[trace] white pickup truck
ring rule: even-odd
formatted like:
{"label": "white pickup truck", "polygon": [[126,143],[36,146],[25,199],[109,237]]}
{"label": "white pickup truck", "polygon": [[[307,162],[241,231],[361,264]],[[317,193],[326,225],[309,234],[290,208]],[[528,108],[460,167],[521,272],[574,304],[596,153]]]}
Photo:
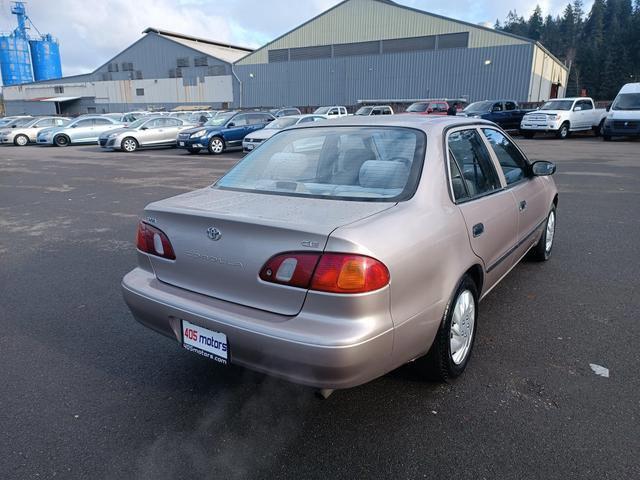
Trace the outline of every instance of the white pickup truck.
{"label": "white pickup truck", "polygon": [[600,134],[607,113],[605,109],[596,109],[593,100],[588,97],[577,97],[573,98],[554,99],[547,102],[539,109],[526,114],[521,121],[520,130],[525,138],[533,138],[535,133],[554,132],[559,139],[566,139],[572,132],[593,130],[596,135]]}
{"label": "white pickup truck", "polygon": [[337,118],[349,116],[348,115],[346,107],[342,106],[326,106],[324,107],[319,107],[314,111],[314,115],[318,115],[323,116],[328,119],[332,119]]}

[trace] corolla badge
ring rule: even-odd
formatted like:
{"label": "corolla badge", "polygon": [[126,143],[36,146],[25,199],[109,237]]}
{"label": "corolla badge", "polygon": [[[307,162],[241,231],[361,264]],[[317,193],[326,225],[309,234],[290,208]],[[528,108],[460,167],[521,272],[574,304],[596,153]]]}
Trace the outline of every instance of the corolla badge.
{"label": "corolla badge", "polygon": [[207,235],[211,240],[216,241],[220,240],[222,236],[222,235],[221,231],[214,227],[209,227],[207,230]]}

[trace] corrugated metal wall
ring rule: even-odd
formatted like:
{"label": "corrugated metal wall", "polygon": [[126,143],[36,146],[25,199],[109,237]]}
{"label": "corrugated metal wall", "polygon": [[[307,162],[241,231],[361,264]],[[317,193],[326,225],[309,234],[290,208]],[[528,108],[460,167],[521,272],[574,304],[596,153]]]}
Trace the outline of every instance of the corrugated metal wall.
{"label": "corrugated metal wall", "polygon": [[238,65],[268,63],[268,50],[320,45],[326,45],[388,39],[423,36],[460,32],[470,32],[469,47],[474,48],[509,45],[521,45],[529,42],[487,29],[464,23],[374,0],[350,0],[329,11],[312,21],[294,30],[288,34],[237,62]]}
{"label": "corrugated metal wall", "polygon": [[347,57],[250,65],[236,65],[235,70],[243,84],[242,107],[279,106],[283,105],[310,106],[333,104],[353,105],[360,99],[404,99],[438,97],[468,97],[471,101],[495,98],[508,98],[525,101],[528,97],[533,50],[533,44],[518,45],[483,48],[468,48]]}

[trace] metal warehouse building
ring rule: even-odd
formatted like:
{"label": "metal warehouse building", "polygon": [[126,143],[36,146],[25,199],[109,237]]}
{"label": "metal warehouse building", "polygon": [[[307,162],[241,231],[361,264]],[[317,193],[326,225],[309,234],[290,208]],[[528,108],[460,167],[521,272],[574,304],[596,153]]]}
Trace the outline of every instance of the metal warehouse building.
{"label": "metal warehouse building", "polygon": [[168,110],[181,107],[227,107],[239,96],[238,81],[232,76],[232,63],[252,50],[157,29],[150,28],[145,30],[142,38],[91,73],[7,87],[3,88],[6,114],[66,114],[124,112],[139,109],[155,108]]}
{"label": "metal warehouse building", "polygon": [[298,106],[337,104],[352,105],[361,100],[400,100],[434,98],[465,98],[471,101],[484,99],[507,98],[523,101],[537,101],[564,95],[568,74],[567,68],[538,43],[531,40],[399,5],[387,0],[346,0],[325,12],[236,62],[235,71],[241,82],[242,107],[291,105]]}
{"label": "metal warehouse building", "polygon": [[288,106],[354,105],[362,101],[397,102],[430,98],[464,98],[470,101],[504,98],[533,102],[564,95],[569,70],[539,43],[520,37],[399,5],[389,0],[346,0],[255,51],[244,48],[151,28],[144,31],[145,36],[92,73],[4,88],[6,114],[64,114],[117,112],[154,108],[173,109],[181,107],[244,108]]}

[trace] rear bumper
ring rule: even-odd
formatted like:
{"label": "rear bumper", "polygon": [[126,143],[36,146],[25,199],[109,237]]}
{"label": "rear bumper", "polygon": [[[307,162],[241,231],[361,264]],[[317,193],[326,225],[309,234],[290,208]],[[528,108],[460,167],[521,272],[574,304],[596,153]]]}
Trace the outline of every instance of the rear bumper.
{"label": "rear bumper", "polygon": [[[367,382],[388,372],[392,367],[393,328],[388,308],[376,310],[374,314],[362,312],[362,318],[337,318],[329,312],[323,319],[322,315],[301,313],[295,317],[285,317],[213,299],[162,283],[151,273],[137,267],[124,277],[122,284],[124,299],[138,322],[180,343],[182,339],[182,320],[225,334],[228,340],[231,363],[294,382],[320,388],[350,388]],[[383,304],[372,299],[373,304]]]}

